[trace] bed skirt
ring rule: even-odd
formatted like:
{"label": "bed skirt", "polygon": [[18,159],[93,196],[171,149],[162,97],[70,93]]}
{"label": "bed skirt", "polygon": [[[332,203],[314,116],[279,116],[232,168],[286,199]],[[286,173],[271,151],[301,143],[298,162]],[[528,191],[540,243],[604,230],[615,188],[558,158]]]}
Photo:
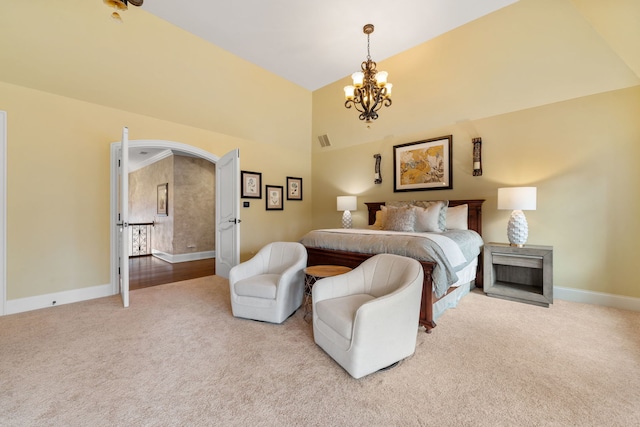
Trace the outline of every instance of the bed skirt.
{"label": "bed skirt", "polygon": [[433,304],[433,320],[435,321],[447,310],[451,308],[455,308],[463,297],[469,293],[472,287],[475,287],[475,282],[477,263],[477,259],[457,273],[459,280],[453,285],[456,289],[450,292],[445,296],[441,298]]}

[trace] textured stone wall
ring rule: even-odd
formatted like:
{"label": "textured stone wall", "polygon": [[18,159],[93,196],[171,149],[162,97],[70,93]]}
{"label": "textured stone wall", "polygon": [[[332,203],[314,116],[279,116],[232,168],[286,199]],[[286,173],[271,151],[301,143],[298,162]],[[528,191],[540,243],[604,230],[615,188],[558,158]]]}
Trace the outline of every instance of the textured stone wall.
{"label": "textured stone wall", "polygon": [[[152,232],[151,245],[152,249],[171,254],[173,253],[174,213],[174,177],[174,156],[171,156],[129,174],[129,223],[144,222],[155,222]],[[157,186],[168,182],[168,215],[163,216],[157,215]]]}
{"label": "textured stone wall", "polygon": [[[215,165],[203,159],[173,155],[129,174],[129,204],[130,222],[155,222],[152,232],[152,249],[173,255],[215,250]],[[168,216],[157,215],[157,186],[168,182]]]}
{"label": "textured stone wall", "polygon": [[211,251],[215,250],[215,165],[204,159],[181,156],[174,156],[174,205],[173,254],[181,254],[195,252]]}

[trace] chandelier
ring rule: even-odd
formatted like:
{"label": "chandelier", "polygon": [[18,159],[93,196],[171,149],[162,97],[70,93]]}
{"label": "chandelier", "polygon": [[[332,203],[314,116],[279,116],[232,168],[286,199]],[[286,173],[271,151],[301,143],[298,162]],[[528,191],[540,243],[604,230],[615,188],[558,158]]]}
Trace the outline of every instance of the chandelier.
{"label": "chandelier", "polygon": [[361,63],[361,70],[352,74],[353,85],[344,86],[345,98],[345,107],[348,108],[354,107],[360,114],[358,119],[365,120],[367,124],[378,118],[378,111],[383,105],[387,107],[391,105],[391,94],[392,84],[387,82],[388,73],[385,71],[377,71],[375,62],[371,60],[369,38],[374,29],[373,24],[368,24],[363,27],[363,31],[367,36],[367,60]]}

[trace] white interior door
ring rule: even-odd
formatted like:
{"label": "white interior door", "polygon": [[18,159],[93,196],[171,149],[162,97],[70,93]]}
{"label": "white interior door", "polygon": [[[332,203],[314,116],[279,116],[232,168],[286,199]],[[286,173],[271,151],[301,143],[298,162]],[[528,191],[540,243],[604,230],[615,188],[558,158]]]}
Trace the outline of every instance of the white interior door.
{"label": "white interior door", "polygon": [[129,151],[128,128],[124,127],[122,133],[119,168],[118,166],[119,184],[118,198],[119,204],[118,222],[119,228],[119,286],[124,308],[129,306],[129,236],[128,189]]}
{"label": "white interior door", "polygon": [[240,247],[239,243],[240,233],[240,219],[239,212],[240,190],[239,150],[236,149],[222,156],[216,164],[216,254],[215,271],[217,275],[227,278],[232,267],[238,264],[240,255]]}

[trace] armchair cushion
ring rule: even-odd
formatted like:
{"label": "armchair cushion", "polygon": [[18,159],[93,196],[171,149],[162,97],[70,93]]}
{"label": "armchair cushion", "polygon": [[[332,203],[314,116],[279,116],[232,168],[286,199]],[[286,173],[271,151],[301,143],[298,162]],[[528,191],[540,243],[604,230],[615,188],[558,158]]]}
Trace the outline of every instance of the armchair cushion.
{"label": "armchair cushion", "polygon": [[275,299],[276,297],[277,285],[281,275],[277,274],[262,274],[240,280],[235,285],[235,291],[238,296],[249,296],[259,298]]}
{"label": "armchair cushion", "polygon": [[357,311],[363,304],[374,299],[373,296],[366,294],[356,294],[352,295],[319,302],[316,306],[318,311],[318,316],[323,319],[328,326],[349,341],[352,337],[353,322]]}

